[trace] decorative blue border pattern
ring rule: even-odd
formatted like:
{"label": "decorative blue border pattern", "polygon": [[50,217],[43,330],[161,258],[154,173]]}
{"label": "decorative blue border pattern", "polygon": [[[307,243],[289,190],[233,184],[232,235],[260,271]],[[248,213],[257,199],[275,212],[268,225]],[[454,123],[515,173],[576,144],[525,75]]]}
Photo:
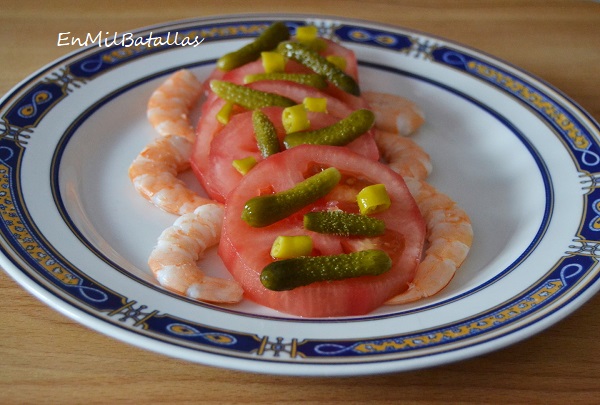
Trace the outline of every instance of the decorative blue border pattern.
{"label": "decorative blue border pattern", "polygon": [[580,125],[574,116],[545,93],[517,78],[506,71],[481,60],[447,47],[441,47],[434,50],[431,54],[435,61],[457,69],[488,82],[525,103],[540,115],[542,119],[553,127],[561,137],[569,146],[570,150],[575,154],[577,162],[581,164],[582,170],[596,170],[600,162],[600,149],[593,141],[593,137],[586,128]]}
{"label": "decorative blue border pattern", "polygon": [[[588,173],[589,192],[585,200],[585,216],[576,242],[582,245],[565,255],[543,279],[512,301],[473,318],[439,328],[404,335],[374,338],[369,340],[302,340],[244,334],[228,330],[221,330],[160,313],[94,282],[49,246],[30,218],[26,204],[21,195],[20,170],[28,139],[35,133],[35,128],[48,112],[72,92],[97,76],[130,61],[166,50],[169,47],[116,47],[83,52],[80,57],[42,79],[24,88],[24,94],[9,105],[0,106],[6,112],[1,116],[0,137],[0,230],[5,243],[10,249],[3,252],[17,266],[22,262],[29,266],[23,273],[33,272],[40,277],[60,291],[85,312],[127,329],[135,328],[140,334],[181,346],[231,355],[262,356],[261,360],[286,361],[297,359],[339,358],[338,364],[360,356],[365,361],[377,361],[382,354],[415,352],[413,356],[420,356],[419,349],[438,347],[477,336],[481,337],[505,326],[527,318],[556,302],[586,277],[597,280],[598,243],[597,239],[600,228],[600,193],[597,180],[600,151],[596,138],[572,114],[542,91],[511,73],[465,52],[445,46],[438,47],[435,40],[397,33],[390,30],[314,20],[321,32],[345,41],[402,52],[459,70],[518,99],[534,111],[556,132],[583,171]],[[190,26],[180,32],[185,35],[201,37],[208,41],[255,36],[273,21],[258,20],[247,22],[212,22]],[[164,27],[152,35],[165,37],[169,31]],[[305,20],[289,21],[291,27],[305,24]]]}

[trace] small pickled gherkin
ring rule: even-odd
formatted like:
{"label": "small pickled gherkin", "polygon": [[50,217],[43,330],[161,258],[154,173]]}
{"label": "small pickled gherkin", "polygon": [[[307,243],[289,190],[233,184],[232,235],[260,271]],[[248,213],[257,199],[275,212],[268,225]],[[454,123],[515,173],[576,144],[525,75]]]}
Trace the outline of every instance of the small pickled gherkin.
{"label": "small pickled gherkin", "polygon": [[385,231],[386,227],[385,222],[379,219],[358,214],[349,213],[342,211],[319,211],[305,214],[303,220],[304,228],[308,230],[320,233],[337,235],[342,236],[361,236],[370,237],[382,235]]}
{"label": "small pickled gherkin", "polygon": [[311,69],[316,73],[323,76],[337,87],[346,92],[356,96],[360,96],[360,89],[358,84],[354,78],[346,73],[335,64],[329,61],[316,51],[305,45],[298,42],[285,41],[280,43],[277,47],[277,51],[281,53],[288,58],[292,59]]}
{"label": "small pickled gherkin", "polygon": [[297,73],[275,72],[270,73],[263,73],[249,74],[244,77],[244,82],[245,84],[266,80],[277,80],[288,81],[310,86],[319,89],[323,89],[327,87],[327,81],[323,76],[312,73]]}
{"label": "small pickled gherkin", "polygon": [[235,51],[226,54],[217,60],[217,67],[224,71],[228,71],[255,60],[261,55],[261,52],[268,51],[275,49],[280,42],[288,40],[291,36],[287,27],[284,22],[276,22],[271,25],[252,42]]}
{"label": "small pickled gherkin", "polygon": [[371,249],[344,254],[320,256],[306,256],[275,261],[263,268],[260,277],[261,283],[268,289],[276,291],[284,291],[311,284],[315,282],[340,280],[369,275],[374,276],[382,274],[390,270],[392,265],[391,257],[383,250]]}
{"label": "small pickled gherkin", "polygon": [[341,178],[341,173],[335,167],[330,167],[300,182],[291,188],[280,192],[254,197],[247,201],[242,211],[241,218],[249,225],[253,227],[264,227],[286,218],[328,194],[339,182]]}
{"label": "small pickled gherkin", "polygon": [[263,158],[265,158],[280,151],[279,139],[277,135],[276,128],[265,113],[259,110],[254,110],[252,114],[252,119],[253,127],[259,150]]}
{"label": "small pickled gherkin", "polygon": [[342,146],[346,145],[365,133],[370,130],[374,123],[375,117],[372,111],[363,109],[353,112],[347,117],[329,126],[316,130],[293,133],[286,135],[284,139],[284,143],[287,149],[304,144]]}
{"label": "small pickled gherkin", "polygon": [[218,80],[210,80],[210,89],[221,98],[227,101],[238,105],[250,110],[272,106],[286,107],[291,106],[296,104],[293,100],[277,94],[260,91],[241,85],[230,82]]}

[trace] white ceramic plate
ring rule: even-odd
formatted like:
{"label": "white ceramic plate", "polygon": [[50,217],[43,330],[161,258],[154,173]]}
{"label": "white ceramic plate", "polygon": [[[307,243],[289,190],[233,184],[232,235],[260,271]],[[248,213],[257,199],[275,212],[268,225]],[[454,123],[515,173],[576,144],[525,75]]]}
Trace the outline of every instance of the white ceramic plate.
{"label": "white ceramic plate", "polygon": [[[598,233],[600,229],[600,196],[597,179],[600,157],[598,124],[561,92],[523,71],[480,52],[421,33],[366,22],[295,15],[244,15],[170,23],[136,31],[133,37],[205,38],[200,46],[131,46],[125,36],[123,45],[109,48],[95,44],[77,50],[34,74],[4,97],[0,106],[1,233],[2,267],[31,293],[64,314],[100,332],[153,351],[199,363],[256,372],[296,375],[357,375],[417,369],[479,355],[526,338],[568,315],[598,290]],[[160,232],[176,218],[158,210],[136,194],[127,176],[128,165],[155,134],[145,118],[145,104],[152,90],[174,70],[186,66],[201,78],[206,77],[219,55],[242,46],[273,20],[287,20],[290,27],[315,23],[324,35],[331,35],[355,51],[359,59],[362,88],[396,93],[418,102],[428,119],[415,138],[431,155],[435,169],[429,181],[455,199],[471,216],[476,236],[470,256],[447,288],[434,297],[409,305],[383,307],[368,316],[336,319],[296,319],[248,302],[226,308],[200,303],[171,294],[156,285],[145,263]],[[215,251],[209,252],[203,265],[209,273],[228,276]]]}

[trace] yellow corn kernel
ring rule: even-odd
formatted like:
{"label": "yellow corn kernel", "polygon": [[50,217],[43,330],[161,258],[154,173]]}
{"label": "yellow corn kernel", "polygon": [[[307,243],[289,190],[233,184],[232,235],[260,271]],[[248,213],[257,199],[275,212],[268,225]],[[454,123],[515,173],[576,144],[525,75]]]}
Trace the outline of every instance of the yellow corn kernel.
{"label": "yellow corn kernel", "polygon": [[318,36],[318,29],[316,26],[312,25],[307,25],[309,26],[301,26],[296,28],[296,32],[295,36],[298,41],[303,42],[307,41],[308,42],[313,40],[317,38]]}
{"label": "yellow corn kernel", "polygon": [[303,103],[304,107],[309,111],[316,112],[327,112],[327,99],[325,98],[306,97],[305,99],[304,97]]}
{"label": "yellow corn kernel", "polygon": [[257,163],[256,159],[252,156],[250,156],[241,159],[233,160],[232,165],[240,174],[244,175],[248,173]]}
{"label": "yellow corn kernel", "polygon": [[261,57],[262,63],[265,73],[269,73],[282,72],[285,70],[285,57],[281,54],[277,52],[261,52]]}
{"label": "yellow corn kernel", "polygon": [[297,236],[278,236],[273,243],[271,250],[271,257],[278,259],[285,259],[310,255],[312,251],[313,247],[312,239],[308,236],[304,235],[299,235]]}
{"label": "yellow corn kernel", "polygon": [[310,125],[306,109],[303,104],[298,104],[293,106],[285,108],[282,113],[282,122],[286,133],[292,133],[301,131],[309,129]]}
{"label": "yellow corn kernel", "polygon": [[339,68],[343,71],[345,71],[347,62],[345,58],[341,56],[335,55],[330,55],[326,57],[327,60]]}
{"label": "yellow corn kernel", "polygon": [[222,124],[225,125],[229,122],[233,108],[234,104],[233,102],[227,101],[219,111],[216,116],[217,120]]}
{"label": "yellow corn kernel", "polygon": [[389,208],[391,204],[391,201],[384,184],[375,184],[363,188],[357,195],[357,201],[361,214],[366,215],[381,212]]}

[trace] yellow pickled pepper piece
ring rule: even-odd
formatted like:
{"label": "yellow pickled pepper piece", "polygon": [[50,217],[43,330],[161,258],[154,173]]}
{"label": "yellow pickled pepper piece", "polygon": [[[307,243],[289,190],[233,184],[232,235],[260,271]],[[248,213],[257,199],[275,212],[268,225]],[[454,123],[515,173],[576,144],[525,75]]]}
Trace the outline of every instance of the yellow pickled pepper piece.
{"label": "yellow pickled pepper piece", "polygon": [[318,28],[313,25],[309,25],[305,26],[300,26],[296,28],[295,37],[300,42],[309,42],[315,40],[318,36]]}
{"label": "yellow pickled pepper piece", "polygon": [[303,104],[305,108],[309,111],[316,112],[320,112],[327,113],[327,99],[319,97],[305,97],[303,100]]}
{"label": "yellow pickled pepper piece", "polygon": [[278,259],[285,259],[309,255],[312,251],[313,247],[312,239],[306,235],[299,235],[295,236],[278,236],[273,243],[271,250],[271,257]]}
{"label": "yellow pickled pepper piece", "polygon": [[216,117],[219,122],[224,125],[226,125],[229,121],[233,110],[234,104],[233,102],[229,101],[228,100],[218,112]]}
{"label": "yellow pickled pepper piece", "polygon": [[377,213],[388,209],[391,205],[391,201],[384,184],[373,184],[362,189],[357,195],[357,201],[361,214],[366,215]]}
{"label": "yellow pickled pepper piece", "polygon": [[252,156],[248,156],[248,157],[240,159],[233,160],[232,165],[240,174],[244,175],[248,173],[257,163],[256,159]]}
{"label": "yellow pickled pepper piece", "polygon": [[299,104],[284,108],[282,115],[282,122],[286,133],[293,133],[302,131],[306,130],[310,128],[310,122],[308,118],[307,110],[303,104]]}
{"label": "yellow pickled pepper piece", "polygon": [[285,68],[285,57],[281,54],[277,52],[267,51],[261,53],[261,59],[262,63],[265,73],[275,73],[284,72]]}
{"label": "yellow pickled pepper piece", "polygon": [[344,72],[346,70],[347,62],[345,58],[341,56],[337,55],[330,55],[326,57],[328,61],[335,65]]}

